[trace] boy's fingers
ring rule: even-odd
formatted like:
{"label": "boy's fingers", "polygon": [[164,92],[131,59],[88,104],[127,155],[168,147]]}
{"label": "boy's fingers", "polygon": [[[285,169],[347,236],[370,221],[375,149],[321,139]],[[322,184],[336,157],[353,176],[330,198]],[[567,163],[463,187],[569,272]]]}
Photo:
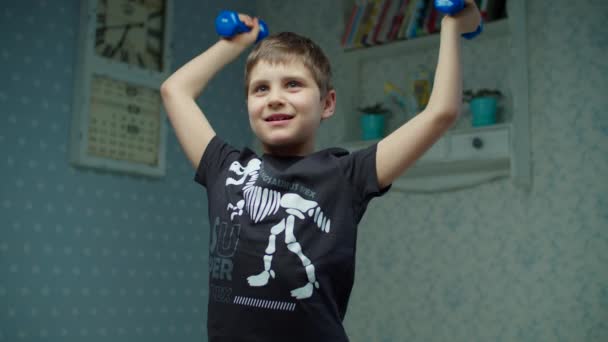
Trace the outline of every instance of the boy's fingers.
{"label": "boy's fingers", "polygon": [[245,24],[251,29],[249,33],[249,34],[257,36],[259,29],[259,21],[257,17],[253,17],[255,18],[252,18],[249,24]]}
{"label": "boy's fingers", "polygon": [[252,25],[251,17],[247,15],[243,14],[238,14],[239,18],[245,25],[250,26]]}

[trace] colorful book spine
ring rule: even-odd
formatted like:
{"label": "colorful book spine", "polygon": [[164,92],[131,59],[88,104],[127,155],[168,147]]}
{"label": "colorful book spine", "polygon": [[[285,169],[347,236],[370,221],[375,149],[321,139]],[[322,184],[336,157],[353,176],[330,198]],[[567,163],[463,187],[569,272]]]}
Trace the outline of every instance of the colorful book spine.
{"label": "colorful book spine", "polygon": [[368,28],[370,17],[372,13],[372,10],[374,6],[374,1],[368,1],[362,14],[357,31],[352,42],[351,47],[359,48],[363,47],[362,40],[366,31]]}
{"label": "colorful book spine", "polygon": [[403,25],[406,20],[407,14],[409,7],[414,0],[402,0],[398,13],[394,20],[393,25],[389,34],[390,36],[390,40],[395,40],[400,38],[399,34],[401,29]]}
{"label": "colorful book spine", "polygon": [[352,47],[355,39],[356,34],[359,29],[359,28],[362,18],[364,10],[365,12],[366,4],[360,4],[358,5],[357,6],[357,12],[352,26],[348,35],[348,38],[345,45],[346,48]]}
{"label": "colorful book spine", "polygon": [[483,20],[487,20],[488,16],[488,11],[487,13],[488,8],[488,4],[489,0],[479,0],[478,3],[478,7]]}
{"label": "colorful book spine", "polygon": [[389,39],[388,35],[393,25],[394,18],[398,15],[400,7],[402,0],[389,0],[390,5],[383,21],[382,26],[375,41],[378,44],[386,43]]}
{"label": "colorful book spine", "polygon": [[439,13],[434,6],[431,6],[429,14],[425,23],[426,31],[428,34],[432,34],[438,32],[437,22],[437,18],[439,14]]}
{"label": "colorful book spine", "polygon": [[426,19],[430,12],[430,9],[433,5],[432,0],[425,0],[423,4],[423,6],[420,10],[418,14],[418,17],[416,21],[416,35],[417,37],[425,35],[429,33],[426,31],[426,27],[425,25]]}
{"label": "colorful book spine", "polygon": [[373,43],[372,39],[375,28],[377,26],[380,15],[381,15],[382,9],[386,0],[374,0],[373,3],[372,11],[369,17],[366,28],[365,32],[363,34],[361,41],[362,46],[369,46]]}
{"label": "colorful book spine", "polygon": [[341,40],[341,44],[344,48],[345,47],[349,40],[350,35],[353,27],[355,23],[360,6],[356,4],[355,4],[352,9],[346,26]]}
{"label": "colorful book spine", "polygon": [[399,39],[403,39],[408,38],[407,34],[409,29],[412,24],[412,18],[414,15],[420,1],[421,0],[410,0],[404,16],[404,20],[401,27],[399,31],[398,37]]}
{"label": "colorful book spine", "polygon": [[386,0],[383,4],[382,9],[373,33],[372,38],[371,40],[372,44],[377,44],[381,43],[379,39],[379,37],[383,27],[384,27],[387,20],[386,19],[388,15],[388,12],[392,4],[393,0]]}
{"label": "colorful book spine", "polygon": [[426,0],[417,0],[414,8],[411,14],[409,23],[405,33],[405,38],[410,39],[416,37],[417,33],[418,33],[417,29],[419,21],[425,6]]}

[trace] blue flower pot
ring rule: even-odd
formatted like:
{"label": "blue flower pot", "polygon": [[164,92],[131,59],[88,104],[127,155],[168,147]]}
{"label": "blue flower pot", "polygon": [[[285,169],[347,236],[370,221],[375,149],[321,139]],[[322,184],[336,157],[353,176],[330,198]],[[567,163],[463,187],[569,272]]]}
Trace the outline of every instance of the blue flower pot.
{"label": "blue flower pot", "polygon": [[363,140],[372,140],[381,139],[384,135],[385,119],[385,115],[379,114],[362,114],[360,118],[360,122]]}
{"label": "blue flower pot", "polygon": [[496,97],[481,97],[470,100],[470,107],[472,114],[472,126],[476,127],[481,126],[492,125],[496,123],[497,101]]}

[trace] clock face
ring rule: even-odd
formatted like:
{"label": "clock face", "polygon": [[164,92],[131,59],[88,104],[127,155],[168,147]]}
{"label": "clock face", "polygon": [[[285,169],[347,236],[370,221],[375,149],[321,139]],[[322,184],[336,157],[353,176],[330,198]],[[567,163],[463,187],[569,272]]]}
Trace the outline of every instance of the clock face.
{"label": "clock face", "polygon": [[159,71],[163,70],[163,60],[165,0],[99,0],[97,8],[96,33],[95,51],[99,56],[149,70]]}
{"label": "clock face", "polygon": [[140,86],[98,75],[93,75],[91,90],[87,148],[87,154],[94,156],[119,160],[124,160],[153,166],[158,164],[158,152],[160,144],[160,136],[161,114],[160,110],[161,102],[159,91],[151,88]]}

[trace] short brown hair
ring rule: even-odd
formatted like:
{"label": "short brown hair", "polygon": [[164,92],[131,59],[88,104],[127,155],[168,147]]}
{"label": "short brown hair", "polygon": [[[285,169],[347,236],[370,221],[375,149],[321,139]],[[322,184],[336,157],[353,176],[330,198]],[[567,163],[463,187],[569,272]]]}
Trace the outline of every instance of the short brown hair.
{"label": "short brown hair", "polygon": [[291,32],[281,32],[267,37],[256,45],[247,58],[245,72],[245,93],[247,97],[250,78],[250,74],[254,66],[260,61],[264,61],[272,64],[293,61],[299,61],[303,63],[311,73],[320,90],[322,99],[333,87],[331,83],[331,68],[329,60],[320,47],[310,39]]}

